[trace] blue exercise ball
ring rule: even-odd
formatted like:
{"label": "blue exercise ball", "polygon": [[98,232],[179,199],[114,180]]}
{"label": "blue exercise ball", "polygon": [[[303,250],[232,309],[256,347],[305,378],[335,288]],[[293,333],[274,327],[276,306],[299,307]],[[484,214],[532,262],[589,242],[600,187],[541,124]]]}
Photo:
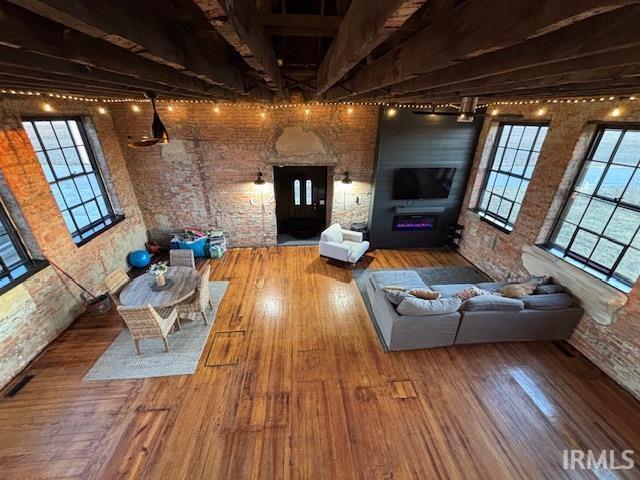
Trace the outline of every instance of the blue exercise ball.
{"label": "blue exercise ball", "polygon": [[131,252],[128,256],[128,261],[133,267],[142,268],[146,267],[150,264],[151,260],[151,255],[147,251],[143,250],[137,250]]}

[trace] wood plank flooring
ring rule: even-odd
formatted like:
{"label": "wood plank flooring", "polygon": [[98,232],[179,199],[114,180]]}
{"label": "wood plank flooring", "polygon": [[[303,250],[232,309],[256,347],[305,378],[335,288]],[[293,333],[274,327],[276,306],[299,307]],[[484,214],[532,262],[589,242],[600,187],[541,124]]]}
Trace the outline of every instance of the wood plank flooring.
{"label": "wood plank flooring", "polygon": [[[634,450],[640,463],[640,404],[576,352],[574,356],[551,343],[489,344],[383,354],[350,270],[317,257],[317,247],[275,247],[230,250],[221,261],[212,261],[212,279],[231,281],[195,375],[122,381],[82,382],[83,376],[123,328],[115,313],[102,318],[80,317],[25,373],[35,376],[11,398],[0,398],[0,478],[295,479],[398,479],[639,478],[639,469],[602,472],[562,471],[563,449]],[[384,250],[368,253],[367,268],[398,268],[468,264],[459,255],[441,250]]]}

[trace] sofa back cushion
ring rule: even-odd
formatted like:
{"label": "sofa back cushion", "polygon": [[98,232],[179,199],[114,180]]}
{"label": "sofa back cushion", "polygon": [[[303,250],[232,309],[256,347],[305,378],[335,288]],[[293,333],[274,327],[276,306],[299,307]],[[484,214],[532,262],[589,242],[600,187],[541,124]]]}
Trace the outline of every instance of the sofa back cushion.
{"label": "sofa back cushion", "polygon": [[329,242],[342,243],[344,239],[342,233],[342,229],[340,225],[336,223],[332,225],[325,230],[321,234],[321,241],[325,242]]}
{"label": "sofa back cushion", "polygon": [[526,296],[522,298],[525,308],[537,310],[557,310],[569,308],[574,304],[574,299],[571,295],[564,293],[550,293],[552,294],[534,295]]}
{"label": "sofa back cushion", "polygon": [[454,297],[441,298],[436,300],[424,300],[416,297],[408,296],[398,305],[397,310],[398,314],[403,315],[420,316],[449,314],[457,311],[461,307],[461,302],[458,298]]}
{"label": "sofa back cushion", "polygon": [[520,299],[515,299],[493,295],[483,295],[470,298],[462,303],[462,309],[465,311],[519,311],[524,309],[524,302]]}

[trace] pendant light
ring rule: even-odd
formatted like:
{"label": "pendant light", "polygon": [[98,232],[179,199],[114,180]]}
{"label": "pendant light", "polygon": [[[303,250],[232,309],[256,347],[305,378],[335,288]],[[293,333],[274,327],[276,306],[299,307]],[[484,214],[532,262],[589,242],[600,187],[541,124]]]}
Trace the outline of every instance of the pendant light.
{"label": "pendant light", "polygon": [[169,143],[169,135],[157,112],[155,101],[156,95],[152,93],[147,93],[146,95],[151,101],[153,109],[153,119],[151,129],[152,137],[143,137],[140,141],[129,143],[128,146],[132,148],[140,148],[152,146],[158,143],[165,144]]}

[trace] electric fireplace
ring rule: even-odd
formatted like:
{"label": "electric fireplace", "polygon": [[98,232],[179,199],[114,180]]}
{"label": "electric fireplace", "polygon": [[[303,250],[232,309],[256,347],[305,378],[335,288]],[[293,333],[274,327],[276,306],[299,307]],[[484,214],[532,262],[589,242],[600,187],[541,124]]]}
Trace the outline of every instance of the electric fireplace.
{"label": "electric fireplace", "polygon": [[427,214],[414,214],[410,215],[395,215],[393,218],[393,222],[392,229],[395,231],[407,231],[430,230],[434,229],[437,219],[437,215]]}

